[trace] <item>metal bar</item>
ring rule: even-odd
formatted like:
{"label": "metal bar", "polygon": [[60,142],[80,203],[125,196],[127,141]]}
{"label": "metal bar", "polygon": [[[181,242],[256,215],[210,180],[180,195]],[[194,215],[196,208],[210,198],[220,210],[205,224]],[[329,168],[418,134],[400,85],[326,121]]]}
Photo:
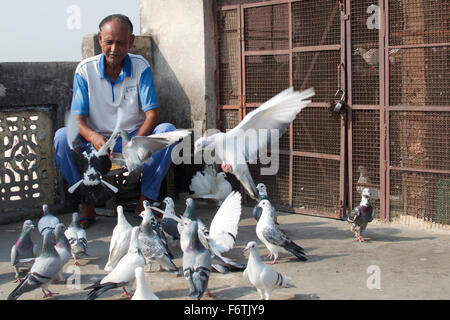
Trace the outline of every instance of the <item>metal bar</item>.
{"label": "metal bar", "polygon": [[388,106],[387,109],[389,111],[407,111],[434,112],[449,112],[450,110],[450,106]]}
{"label": "metal bar", "polygon": [[[295,151],[294,150],[290,153],[294,156],[304,157],[313,158],[323,159],[340,161],[341,160],[341,156],[340,155],[326,154],[313,152]],[[326,178],[325,170],[322,168],[321,168],[323,172],[324,178],[325,180]]]}
{"label": "metal bar", "polygon": [[[345,48],[346,54],[346,59],[347,79],[348,85],[347,104],[350,108],[346,111],[347,113],[347,161],[348,189],[348,204],[351,209],[353,202],[353,156],[352,158],[353,150],[353,144],[352,110],[353,106],[352,97],[352,61],[351,32],[351,27],[352,17],[349,13],[349,19],[346,20],[346,30],[345,34],[346,38],[346,44]],[[346,12],[351,13],[351,1],[349,0],[345,2],[346,8]]]}
{"label": "metal bar", "polygon": [[218,106],[219,110],[239,110],[240,108],[240,106],[238,105],[220,105]]}
{"label": "metal bar", "polygon": [[380,106],[378,105],[357,105],[355,104],[351,106],[351,109],[356,110],[380,110]]}
{"label": "metal bar", "polygon": [[[293,32],[292,27],[293,23],[292,14],[292,4],[290,3],[288,8],[289,26],[288,24],[289,40],[289,83],[290,87],[294,87],[293,80],[293,56],[292,54],[293,40],[292,36]],[[293,207],[293,182],[294,184],[293,178],[294,174],[293,169],[293,161],[294,161],[292,152],[290,152],[289,159],[289,196],[288,200],[289,206]],[[289,150],[293,152],[293,141],[294,137],[293,128],[293,122],[291,122],[289,128]]]}
{"label": "metal bar", "polygon": [[386,63],[388,56],[388,52],[385,48],[385,37],[386,33],[385,22],[384,0],[379,0],[379,6],[380,10],[379,17],[380,21],[379,38],[379,56],[384,58],[379,59],[379,89],[380,93],[379,98],[380,109],[379,118],[380,140],[380,167],[379,171],[380,181],[380,218],[382,221],[386,221],[385,193],[386,189],[386,169],[386,161],[385,163],[386,155],[385,151],[386,145],[386,131],[385,120],[386,122],[385,108],[388,104],[386,102],[385,81],[385,77],[388,73],[389,63]]}
{"label": "metal bar", "polygon": [[388,46],[389,49],[400,49],[419,48],[440,47],[450,46],[450,42],[443,42],[445,43],[440,43],[422,44],[416,44],[402,45],[398,45]]}
{"label": "metal bar", "polygon": [[[346,167],[345,159],[346,145],[346,119],[345,114],[341,114],[340,119],[341,124],[340,137],[340,173],[339,180],[340,178],[339,189],[339,214],[341,219],[344,216],[346,203],[345,204],[346,196],[346,189],[345,187],[346,183],[345,179]],[[341,11],[340,28],[340,65],[338,66],[338,70],[341,71],[338,75],[340,75],[340,80],[341,88],[337,89],[344,89],[347,93],[346,72],[345,49],[346,40],[345,37],[346,20],[347,22],[345,6]]]}
{"label": "metal bar", "polygon": [[295,1],[297,0],[273,0],[271,1],[267,1],[254,3],[250,3],[242,4],[242,7],[246,9],[247,8],[261,7],[266,6],[270,6],[282,4],[286,4],[299,1],[301,0]]}
{"label": "metal bar", "polygon": [[[385,76],[384,80],[385,94],[384,100],[385,124],[385,157],[383,162],[384,166],[384,183],[380,183],[380,207],[383,200],[385,210],[384,219],[386,222],[390,222],[390,186],[391,178],[389,166],[390,166],[390,129],[389,125],[390,113],[389,109],[390,99],[390,92],[389,88],[390,82],[390,68],[389,63],[385,63]],[[385,30],[384,43],[386,50],[385,49],[384,60],[389,62],[389,44],[390,40],[389,17],[389,5],[383,6],[385,15],[382,24]]]}
{"label": "metal bar", "polygon": [[273,50],[255,51],[245,51],[244,54],[246,56],[253,56],[272,55],[287,55],[291,52],[290,51],[289,49],[282,49],[278,50]]}
{"label": "metal bar", "polygon": [[[240,108],[239,117],[239,121],[242,121],[243,117],[243,111],[245,104],[245,58],[244,54],[245,48],[244,17],[244,12],[242,6],[238,6],[238,21],[239,37],[238,54],[238,58],[237,60],[239,64],[238,68],[239,72],[239,98],[240,96],[239,103]],[[241,190],[243,189],[241,185]]]}
{"label": "metal bar", "polygon": [[291,50],[296,53],[301,52],[307,52],[326,51],[336,51],[341,50],[341,45],[339,44],[335,45],[320,45],[316,46],[296,47]]}
{"label": "metal bar", "polygon": [[389,166],[389,169],[392,170],[402,171],[409,172],[429,173],[438,174],[446,174],[444,175],[450,174],[450,170],[443,170],[431,169],[419,168],[401,167]]}

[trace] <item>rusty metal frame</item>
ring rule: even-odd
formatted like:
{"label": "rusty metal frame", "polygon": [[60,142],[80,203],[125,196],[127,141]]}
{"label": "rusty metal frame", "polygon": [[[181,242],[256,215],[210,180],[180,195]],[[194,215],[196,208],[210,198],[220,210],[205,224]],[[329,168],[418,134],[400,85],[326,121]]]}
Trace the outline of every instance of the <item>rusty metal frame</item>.
{"label": "rusty metal frame", "polygon": [[[430,106],[426,105],[418,106],[411,105],[405,106],[390,106],[390,90],[390,76],[389,63],[386,63],[384,70],[385,74],[384,82],[385,96],[385,126],[386,130],[385,161],[385,197],[384,195],[386,213],[385,218],[386,221],[390,221],[391,195],[390,196],[391,184],[391,171],[415,172],[420,173],[445,174],[450,174],[450,170],[440,170],[423,168],[401,167],[392,166],[390,160],[390,145],[389,141],[390,137],[390,122],[389,120],[391,112],[413,111],[426,112],[450,112],[450,101],[448,106]],[[385,49],[383,55],[384,59],[379,60],[388,61],[389,57],[389,49],[396,49],[422,48],[439,47],[450,47],[450,42],[413,44],[407,45],[389,45],[390,36],[389,27],[389,7],[386,0],[380,0],[383,4],[383,8],[385,13],[383,17],[382,26],[385,27],[384,42]],[[422,33],[436,32],[434,31],[423,31]],[[385,2],[387,7],[384,7]]]}
{"label": "rusty metal frame", "polygon": [[[240,64],[239,91],[239,106],[219,106],[219,110],[239,110],[239,121],[241,121],[247,112],[247,108],[258,107],[259,103],[247,103],[246,98],[246,57],[256,55],[287,55],[289,59],[289,84],[293,87],[293,53],[300,52],[340,51],[340,63],[345,65],[345,31],[346,29],[345,22],[348,18],[348,14],[346,14],[341,2],[339,1],[337,10],[341,12],[340,26],[341,34],[340,44],[326,45],[321,45],[293,48],[292,11],[292,4],[301,0],[274,0],[265,2],[249,3],[243,3],[239,5],[220,6],[219,11],[230,10],[238,10],[239,45],[240,51],[239,60]],[[328,154],[313,152],[294,151],[293,128],[292,122],[289,129],[290,136],[289,141],[289,150],[280,150],[280,154],[289,155],[289,206],[291,211],[317,215],[330,216],[341,219],[344,213],[346,198],[346,182],[345,178],[346,172],[345,154],[346,142],[346,121],[345,117],[341,117],[340,122],[341,145],[340,150],[340,155]],[[339,161],[340,172],[339,193],[338,214],[332,214],[318,210],[306,210],[293,208],[293,202],[294,170],[293,165],[294,161],[294,157],[306,157],[320,159],[325,159]],[[245,39],[244,28],[245,10],[251,8],[278,5],[280,4],[287,4],[288,8],[289,48],[281,50],[246,51],[244,43]],[[341,72],[338,81],[346,88],[346,83],[347,72]],[[311,103],[308,107],[316,108],[318,107],[323,108],[328,107],[328,103]],[[331,26],[331,20],[324,33],[323,39]],[[312,71],[313,63],[310,72]]]}

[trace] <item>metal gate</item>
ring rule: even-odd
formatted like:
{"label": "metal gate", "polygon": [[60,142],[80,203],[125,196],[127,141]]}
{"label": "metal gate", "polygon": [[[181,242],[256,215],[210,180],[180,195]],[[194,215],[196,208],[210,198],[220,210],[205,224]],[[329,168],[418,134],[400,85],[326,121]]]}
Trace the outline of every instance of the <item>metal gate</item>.
{"label": "metal gate", "polygon": [[[370,187],[378,218],[389,220],[404,213],[449,224],[450,200],[450,147],[449,31],[450,1],[436,0],[431,3],[423,0],[369,1],[317,0],[286,0],[272,1],[226,0],[217,2],[218,64],[219,128],[223,130],[234,127],[246,114],[277,93],[289,86],[299,90],[314,86],[316,93],[313,102],[300,113],[280,142],[280,171],[274,176],[259,176],[260,164],[252,165],[252,173],[256,183],[263,182],[267,185],[270,197],[281,210],[338,218],[342,218],[344,210],[358,204],[362,187]],[[347,112],[341,115],[330,112],[327,107],[339,88],[347,91]],[[239,182],[233,181],[234,186],[239,188]]]}
{"label": "metal gate", "polygon": [[[250,166],[255,183],[264,182],[268,189],[269,196],[279,209],[337,218],[341,217],[344,206],[345,134],[345,122],[341,117],[328,111],[329,98],[333,96],[340,85],[345,83],[344,74],[337,68],[344,60],[343,49],[343,21],[341,17],[342,7],[338,1],[289,1],[283,0],[220,6],[218,11],[219,55],[219,128],[225,130],[233,127],[248,113],[276,94],[290,86],[300,90],[313,86],[316,91],[313,102],[298,115],[280,141],[279,170],[276,175],[260,175],[261,164],[254,164]],[[234,186],[239,187],[238,183],[234,180]]]}
{"label": "metal gate", "polygon": [[450,51],[450,2],[446,0],[427,1],[421,0],[372,1],[371,0],[347,1],[346,9],[350,14],[347,27],[347,62],[349,78],[349,104],[351,108],[349,115],[349,159],[350,203],[354,206],[360,201],[360,189],[365,185],[372,189],[379,218],[390,221],[404,215],[443,224],[450,224]]}

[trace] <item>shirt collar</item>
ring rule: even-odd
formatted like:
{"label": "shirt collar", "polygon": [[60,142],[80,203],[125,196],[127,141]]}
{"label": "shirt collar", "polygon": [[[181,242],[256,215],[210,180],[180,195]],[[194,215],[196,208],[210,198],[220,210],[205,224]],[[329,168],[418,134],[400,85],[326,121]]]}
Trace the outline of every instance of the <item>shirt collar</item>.
{"label": "shirt collar", "polygon": [[[132,65],[131,60],[128,54],[127,54],[124,59],[122,69],[122,74],[121,72],[122,78],[126,76],[131,77],[132,75]],[[105,55],[102,53],[100,57],[99,64],[99,70],[101,78],[108,78],[105,74]]]}

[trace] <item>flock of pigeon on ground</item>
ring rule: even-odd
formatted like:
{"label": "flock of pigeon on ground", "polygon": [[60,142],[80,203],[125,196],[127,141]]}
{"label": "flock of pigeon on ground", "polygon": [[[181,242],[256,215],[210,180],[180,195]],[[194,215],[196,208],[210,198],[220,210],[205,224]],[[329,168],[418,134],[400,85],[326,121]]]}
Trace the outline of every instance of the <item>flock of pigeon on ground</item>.
{"label": "flock of pigeon on ground", "polygon": [[[263,150],[275,142],[268,137],[259,139],[256,145],[245,145],[247,130],[278,129],[280,137],[302,109],[310,102],[314,92],[312,88],[299,93],[290,88],[283,91],[246,116],[234,129],[198,139],[195,143],[195,152],[215,150],[223,171],[218,173],[214,165],[207,165],[202,172],[197,172],[192,178],[190,186],[192,193],[186,201],[186,208],[182,216],[176,214],[173,201],[169,196],[164,199],[164,211],[144,200],[144,210],[140,215],[142,221],[139,226],[132,227],[125,217],[122,206],[117,206],[117,223],[111,235],[108,260],[104,268],[108,273],[104,278],[83,289],[88,290],[87,299],[93,300],[112,288],[122,288],[125,295],[134,300],[154,300],[158,298],[149,288],[145,281],[144,268],[159,264],[160,270],[178,274],[180,269],[174,264],[171,246],[179,245],[182,251],[182,273],[187,282],[189,297],[199,299],[205,294],[209,295],[208,282],[212,269],[224,274],[234,270],[243,270],[243,277],[255,287],[262,299],[270,299],[273,289],[293,286],[290,278],[274,270],[269,264],[275,264],[281,251],[289,252],[302,262],[307,260],[304,249],[286,236],[278,227],[276,211],[268,198],[266,186],[262,183],[255,185],[247,165],[258,157],[258,150]],[[71,224],[67,228],[50,212],[47,205],[43,205],[43,215],[38,224],[38,229],[43,238],[42,250],[39,256],[29,233],[34,227],[32,220],[25,220],[20,238],[11,248],[11,263],[15,270],[15,278],[19,284],[8,296],[8,300],[15,300],[24,293],[41,288],[45,298],[54,294],[47,288],[52,281],[64,281],[61,268],[72,258],[77,265],[79,259],[87,255],[88,242],[85,230],[80,226],[78,213],[74,211]],[[105,147],[98,150],[89,147],[84,151],[79,150],[77,140],[79,136],[76,123],[72,120],[68,123],[68,137],[74,158],[84,178],[68,190],[82,201],[94,204],[102,203],[118,190],[103,180],[102,176],[112,167],[108,151],[114,144],[120,131],[119,125],[115,128]],[[273,260],[267,265],[259,256],[256,241],[249,241],[244,250],[249,252],[247,264],[240,264],[224,256],[235,245],[241,213],[242,194],[232,190],[230,183],[225,179],[228,172],[233,174],[256,202],[252,216],[257,220],[256,235],[269,251],[269,258]],[[189,130],[179,129],[172,132],[130,139],[125,132],[121,132],[124,143],[123,153],[126,166],[130,174],[139,175],[144,162],[156,151],[178,142],[190,134]],[[373,217],[374,211],[370,203],[370,191],[364,188],[361,203],[348,214],[348,221],[357,241],[364,242],[361,234]],[[211,199],[217,202],[218,208],[208,228],[195,214],[194,199]],[[237,148],[225,151],[217,146],[227,141],[237,141]],[[23,279],[19,278],[19,269],[27,269],[28,273]],[[130,291],[136,280],[136,289],[133,295]],[[244,163],[236,159],[245,159]]]}

